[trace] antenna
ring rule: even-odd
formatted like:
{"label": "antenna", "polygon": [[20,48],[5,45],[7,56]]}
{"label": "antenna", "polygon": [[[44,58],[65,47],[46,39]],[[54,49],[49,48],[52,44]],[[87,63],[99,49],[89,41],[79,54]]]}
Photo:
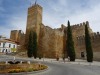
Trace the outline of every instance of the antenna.
{"label": "antenna", "polygon": [[30,7],[32,5],[31,1],[30,3]]}
{"label": "antenna", "polygon": [[35,0],[35,6],[37,4],[37,0]]}

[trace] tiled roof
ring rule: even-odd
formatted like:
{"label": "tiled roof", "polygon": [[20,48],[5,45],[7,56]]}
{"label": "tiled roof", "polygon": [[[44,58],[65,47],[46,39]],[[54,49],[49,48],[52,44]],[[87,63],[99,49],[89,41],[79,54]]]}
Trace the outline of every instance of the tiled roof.
{"label": "tiled roof", "polygon": [[1,39],[0,42],[6,42],[10,43],[17,44],[16,42],[10,39]]}

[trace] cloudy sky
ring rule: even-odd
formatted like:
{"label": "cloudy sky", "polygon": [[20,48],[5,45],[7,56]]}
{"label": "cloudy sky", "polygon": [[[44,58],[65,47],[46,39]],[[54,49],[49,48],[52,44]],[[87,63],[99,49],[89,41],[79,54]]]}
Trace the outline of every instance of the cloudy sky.
{"label": "cloudy sky", "polygon": [[[90,26],[93,30],[95,32],[99,31],[100,33],[100,0],[38,0],[38,4],[40,4],[43,8],[43,22],[44,24],[49,26],[53,28],[57,28],[61,26],[61,24],[67,25],[67,24],[68,19],[71,23],[71,25],[76,24],[78,24],[82,22],[89,21],[90,25]],[[26,28],[27,14],[27,10],[28,8],[32,3],[33,5],[35,0],[0,0],[0,35],[3,35],[9,38],[10,32],[12,30],[20,29],[24,31],[25,33]]]}

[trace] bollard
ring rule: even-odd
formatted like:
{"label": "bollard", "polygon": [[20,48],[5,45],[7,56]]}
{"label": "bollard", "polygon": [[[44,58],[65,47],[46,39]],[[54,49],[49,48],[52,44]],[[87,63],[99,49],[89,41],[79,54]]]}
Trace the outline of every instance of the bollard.
{"label": "bollard", "polygon": [[26,62],[29,64],[30,64],[30,61]]}
{"label": "bollard", "polygon": [[6,64],[8,64],[8,61],[6,61]]}
{"label": "bollard", "polygon": [[41,63],[39,62],[38,61],[39,67],[41,67]]}

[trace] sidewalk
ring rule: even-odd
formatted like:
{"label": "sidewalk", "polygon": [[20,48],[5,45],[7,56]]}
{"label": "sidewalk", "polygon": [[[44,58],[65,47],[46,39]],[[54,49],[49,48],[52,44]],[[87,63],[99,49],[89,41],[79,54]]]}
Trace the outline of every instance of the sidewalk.
{"label": "sidewalk", "polygon": [[[57,63],[63,63],[68,64],[72,64],[85,65],[89,65],[100,66],[100,62],[96,61],[94,61],[91,63],[90,63],[85,60],[80,59],[76,59],[75,62],[71,62],[67,60],[69,59],[65,59],[65,63],[61,57],[58,62],[56,59],[45,58],[39,59],[40,58],[34,59],[35,58],[30,58],[24,57],[26,58],[16,57],[18,59],[22,59],[30,61],[32,60],[37,62],[42,61],[43,63],[43,61],[47,62],[51,62],[52,64],[52,62]],[[13,60],[12,56],[11,57]],[[10,56],[9,55],[9,57],[10,57]]]}
{"label": "sidewalk", "polygon": [[51,59],[45,58],[43,59],[33,59],[36,61],[40,61],[44,62],[42,61],[49,62],[61,63],[70,64],[74,64],[85,65],[89,65],[100,66],[100,62],[96,61],[91,62],[93,63],[88,62],[85,60],[80,59],[76,59],[75,62],[71,62],[67,60],[69,59],[65,59],[65,62],[61,59],[60,58],[58,62],[56,59]]}

